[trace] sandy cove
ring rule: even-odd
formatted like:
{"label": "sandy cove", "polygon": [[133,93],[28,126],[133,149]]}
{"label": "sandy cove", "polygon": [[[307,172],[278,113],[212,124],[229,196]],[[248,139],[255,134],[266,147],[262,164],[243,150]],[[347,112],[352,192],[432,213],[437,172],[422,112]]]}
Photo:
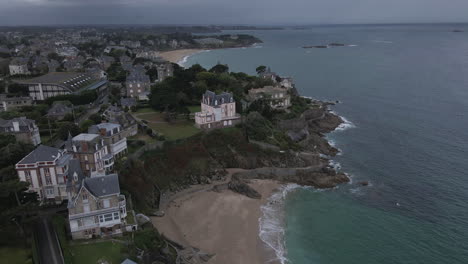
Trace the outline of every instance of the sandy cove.
{"label": "sandy cove", "polygon": [[159,56],[168,61],[169,61],[173,63],[177,63],[181,62],[184,58],[184,57],[193,55],[202,51],[204,50],[202,49],[183,49],[179,50],[175,50],[163,52],[160,53]]}
{"label": "sandy cove", "polygon": [[262,199],[252,199],[240,194],[227,190],[220,192],[205,190],[197,192],[187,192],[186,196],[175,198],[167,208],[165,217],[153,217],[152,221],[160,233],[183,245],[188,245],[198,248],[207,253],[215,255],[208,263],[213,264],[263,264],[274,258],[274,254],[259,237],[259,219],[262,215],[261,207],[280,185],[277,181],[267,180],[252,180],[249,185],[255,189],[262,195]]}

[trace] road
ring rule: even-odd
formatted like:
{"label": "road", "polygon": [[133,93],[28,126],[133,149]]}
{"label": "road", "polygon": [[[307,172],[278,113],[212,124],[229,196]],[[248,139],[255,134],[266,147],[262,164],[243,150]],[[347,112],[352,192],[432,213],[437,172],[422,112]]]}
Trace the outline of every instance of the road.
{"label": "road", "polygon": [[49,218],[45,217],[41,217],[37,222],[35,227],[35,231],[37,242],[39,257],[40,264],[64,264],[63,256],[61,250],[59,241],[55,230]]}

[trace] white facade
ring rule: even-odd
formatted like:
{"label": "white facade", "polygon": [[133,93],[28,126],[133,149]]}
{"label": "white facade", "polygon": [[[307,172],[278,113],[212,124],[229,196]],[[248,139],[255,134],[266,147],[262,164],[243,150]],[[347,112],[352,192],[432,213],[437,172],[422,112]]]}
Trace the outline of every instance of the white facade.
{"label": "white facade", "polygon": [[9,69],[10,75],[26,75],[30,74],[29,69],[28,71],[28,66],[25,64],[21,64],[23,65],[9,65]]}
{"label": "white facade", "polygon": [[67,161],[71,156],[57,149],[56,158],[52,161],[42,161],[38,160],[34,162],[28,163],[20,161],[16,166],[16,168],[20,181],[30,183],[29,191],[37,193],[40,200],[55,200],[55,202],[60,202],[67,199],[66,184],[66,178],[68,171],[68,165]]}

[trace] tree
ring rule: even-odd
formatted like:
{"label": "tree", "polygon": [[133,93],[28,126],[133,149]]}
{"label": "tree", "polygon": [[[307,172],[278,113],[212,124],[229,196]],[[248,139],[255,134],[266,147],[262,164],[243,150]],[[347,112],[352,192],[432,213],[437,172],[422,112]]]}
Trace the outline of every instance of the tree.
{"label": "tree", "polygon": [[27,86],[16,83],[10,83],[8,87],[8,93],[13,94],[27,96],[29,93],[29,89]]}
{"label": "tree", "polygon": [[95,123],[93,124],[98,124],[102,122],[102,118],[100,114],[95,113],[95,114],[90,115],[89,120],[93,121]]}
{"label": "tree", "polygon": [[158,79],[158,72],[156,67],[152,67],[146,71],[146,74],[150,77],[150,81],[153,82],[157,81]]}
{"label": "tree", "polygon": [[93,125],[96,124],[91,120],[86,120],[81,123],[80,124],[80,129],[82,133],[86,133],[88,132],[88,128]]}
{"label": "tree", "polygon": [[256,70],[257,74],[261,74],[266,72],[267,67],[263,65],[259,66],[256,68]]}
{"label": "tree", "polygon": [[226,65],[220,64],[218,64],[216,65],[209,70],[210,72],[217,73],[227,73],[229,71],[229,67]]}
{"label": "tree", "polygon": [[66,140],[68,137],[69,133],[73,136],[75,136],[79,134],[80,133],[80,129],[76,124],[69,122],[65,122],[60,125],[57,131],[57,137],[62,140]]}

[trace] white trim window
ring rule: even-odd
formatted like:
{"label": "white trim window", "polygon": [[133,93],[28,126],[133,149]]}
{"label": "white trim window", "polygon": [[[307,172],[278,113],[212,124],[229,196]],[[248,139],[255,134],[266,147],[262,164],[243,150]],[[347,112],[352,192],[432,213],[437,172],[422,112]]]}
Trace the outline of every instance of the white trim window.
{"label": "white trim window", "polygon": [[110,206],[110,200],[108,199],[104,199],[103,202],[103,208],[109,208]]}

